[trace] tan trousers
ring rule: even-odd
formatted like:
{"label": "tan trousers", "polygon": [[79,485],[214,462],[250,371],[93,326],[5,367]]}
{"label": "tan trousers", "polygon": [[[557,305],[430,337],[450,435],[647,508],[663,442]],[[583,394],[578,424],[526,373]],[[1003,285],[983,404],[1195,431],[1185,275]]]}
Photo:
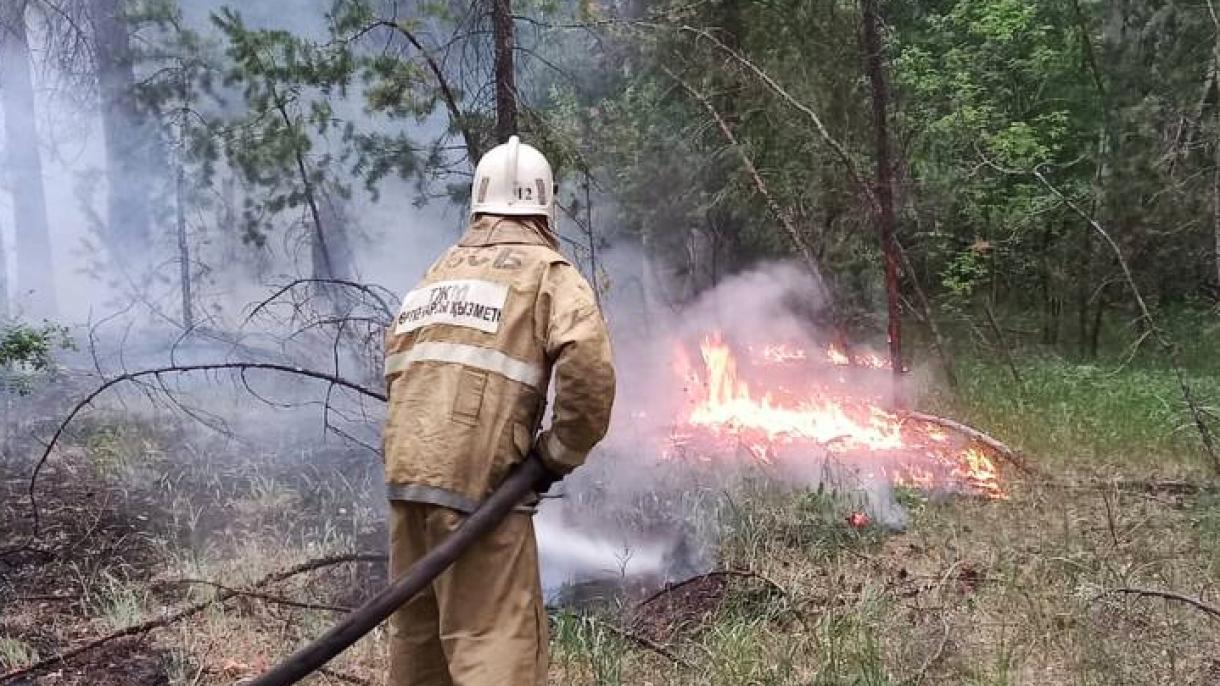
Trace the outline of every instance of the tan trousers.
{"label": "tan trousers", "polygon": [[[387,686],[545,686],[548,666],[548,629],[541,589],[532,517],[517,512],[465,552],[426,589],[398,610],[390,619],[390,674]],[[458,527],[465,515],[449,509],[424,503],[391,501],[390,527],[390,573],[395,579]]]}

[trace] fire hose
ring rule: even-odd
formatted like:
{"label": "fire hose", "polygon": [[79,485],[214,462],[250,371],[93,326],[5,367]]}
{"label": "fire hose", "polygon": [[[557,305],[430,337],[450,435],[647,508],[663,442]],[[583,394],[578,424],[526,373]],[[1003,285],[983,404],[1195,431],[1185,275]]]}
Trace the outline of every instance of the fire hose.
{"label": "fire hose", "polygon": [[531,454],[498,487],[449,537],[419,560],[401,576],[314,641],[299,650],[270,670],[249,682],[245,686],[287,686],[295,683],[316,670],[368,633],[424,588],[456,561],[466,548],[498,525],[531,491],[548,472],[537,456]]}

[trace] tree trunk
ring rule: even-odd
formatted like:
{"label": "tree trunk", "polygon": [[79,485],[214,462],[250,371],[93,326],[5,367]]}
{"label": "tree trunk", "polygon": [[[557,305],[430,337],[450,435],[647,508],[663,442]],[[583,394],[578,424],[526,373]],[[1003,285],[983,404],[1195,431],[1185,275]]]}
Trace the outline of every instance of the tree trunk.
{"label": "tree trunk", "polygon": [[[26,0],[5,0],[0,8],[0,95],[3,99],[6,143],[5,165],[10,173],[17,258],[17,292],[27,314],[36,317],[54,317],[57,311],[52,259],[38,136],[36,128],[34,95],[31,74],[30,55],[25,22]],[[7,293],[3,302],[7,306]]]}
{"label": "tree trunk", "polygon": [[[325,243],[315,242],[314,260],[315,274],[320,274],[319,268],[324,258],[329,274],[327,278],[344,280],[354,278],[355,268],[347,227],[351,223],[345,200],[333,193],[315,190],[316,200],[322,225],[325,229]],[[322,248],[325,248],[325,256],[322,255]]]}
{"label": "tree trunk", "polygon": [[1103,324],[1104,312],[1107,305],[1106,296],[1106,286],[1103,285],[1098,291],[1096,296],[1097,302],[1094,312],[1092,328],[1089,336],[1088,351],[1088,355],[1090,359],[1096,359],[1099,352],[1100,337]]}
{"label": "tree trunk", "polygon": [[1212,210],[1215,271],[1217,282],[1217,298],[1216,309],[1220,313],[1220,17],[1212,1],[1208,0],[1207,4],[1213,25],[1213,48],[1210,73],[1211,79],[1199,102],[1203,102],[1214,84],[1218,100],[1216,108],[1215,117],[1217,128],[1213,145],[1213,162],[1212,197],[1213,205]]}
{"label": "tree trunk", "polygon": [[185,329],[192,329],[194,324],[191,275],[190,252],[187,231],[185,199],[186,188],[185,179],[185,172],[180,159],[176,171],[176,221],[180,283],[180,292],[182,304],[182,324]]}
{"label": "tree trunk", "polygon": [[[5,322],[10,317],[8,290],[7,255],[4,246],[4,241],[0,238],[0,323]],[[0,446],[5,445],[7,440],[7,433],[0,429]],[[0,424],[8,425],[5,419],[6,415],[0,416]],[[7,413],[7,404],[1,406]]]}
{"label": "tree trunk", "polygon": [[1056,345],[1058,341],[1059,296],[1053,273],[1051,251],[1053,243],[1053,231],[1048,223],[1043,229],[1039,244],[1039,264],[1041,292],[1041,306],[1043,316],[1041,342],[1046,346]]}
{"label": "tree trunk", "polygon": [[[1213,144],[1214,166],[1212,183],[1214,256],[1215,264],[1215,273],[1217,281],[1217,311],[1220,311],[1220,102],[1216,109],[1216,119],[1217,127],[1216,140]],[[1220,67],[1220,30],[1216,35],[1217,45],[1216,56],[1218,71]],[[1220,70],[1216,78],[1220,79]],[[1220,95],[1220,87],[1216,90]]]}
{"label": "tree trunk", "polygon": [[142,269],[149,261],[148,247],[151,236],[150,193],[160,175],[155,170],[156,133],[136,98],[133,58],[123,0],[92,0],[92,15],[97,73],[107,165],[108,195],[108,225],[105,237],[116,262],[123,268]]}
{"label": "tree trunk", "polygon": [[1089,301],[1092,282],[1092,261],[1091,232],[1086,231],[1082,233],[1080,251],[1077,257],[1078,263],[1077,291],[1076,295],[1078,352],[1081,357],[1086,357],[1088,352],[1089,321]]}
{"label": "tree trunk", "polygon": [[496,123],[495,134],[498,142],[505,142],[511,136],[517,133],[517,106],[514,67],[514,28],[512,14],[511,0],[492,0],[492,16],[494,39],[495,64],[494,69],[496,100]]}
{"label": "tree trunk", "polygon": [[885,266],[888,324],[887,330],[891,366],[895,381],[894,396],[896,405],[901,405],[898,384],[903,372],[903,364],[899,296],[899,260],[895,237],[895,216],[893,202],[893,169],[890,156],[888,127],[887,123],[888,95],[879,30],[878,0],[862,0],[863,20],[863,44],[872,97],[872,108],[874,124],[876,164],[876,196],[878,204],[878,222]]}
{"label": "tree trunk", "polygon": [[933,337],[933,342],[942,364],[942,370],[949,387],[956,390],[959,386],[951,353],[946,340],[942,333],[925,291],[919,282],[916,272],[910,259],[901,243],[895,240],[895,244],[902,262],[903,269],[916,296],[916,300],[923,312],[923,316]]}

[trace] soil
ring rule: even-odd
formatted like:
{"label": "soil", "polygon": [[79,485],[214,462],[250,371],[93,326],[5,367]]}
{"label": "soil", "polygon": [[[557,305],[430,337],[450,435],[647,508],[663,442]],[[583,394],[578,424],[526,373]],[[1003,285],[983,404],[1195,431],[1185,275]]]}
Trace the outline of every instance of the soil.
{"label": "soil", "polygon": [[729,577],[722,574],[713,574],[694,578],[671,586],[655,594],[638,605],[635,611],[633,626],[635,632],[655,642],[664,643],[680,630],[704,624],[714,616],[721,606],[728,588]]}
{"label": "soil", "polygon": [[[155,523],[165,520],[155,502],[135,492],[105,487],[89,478],[84,478],[69,460],[49,465],[40,478],[41,488],[37,491],[39,520],[38,536],[33,538],[34,520],[28,497],[29,471],[0,461],[0,585],[0,602],[6,607],[0,619],[0,635],[27,643],[45,657],[68,648],[97,631],[86,621],[88,600],[81,596],[80,578],[88,578],[94,571],[119,565],[129,579],[140,579],[154,568]],[[162,654],[139,636],[116,642],[30,678],[9,683],[106,686],[110,684],[147,685],[168,683]]]}
{"label": "soil", "polygon": [[[95,587],[101,572],[115,576],[127,587],[156,589],[152,606],[182,607],[187,585],[158,583],[152,578],[162,567],[166,543],[185,540],[187,533],[175,530],[168,502],[159,502],[157,489],[98,479],[85,456],[70,447],[50,460],[39,477],[37,537],[28,492],[31,463],[0,460],[0,637],[18,640],[44,659],[110,634],[116,629],[98,618],[97,597],[89,597],[87,589]],[[159,644],[155,632],[120,639],[13,681],[4,681],[5,665],[0,661],[0,684],[30,684],[62,686],[149,686],[169,683],[171,657]],[[362,564],[319,570],[310,578],[310,601],[354,607],[386,583],[385,564]],[[360,534],[356,542],[365,550],[383,550],[387,534],[382,530]],[[204,665],[207,674],[219,669],[214,665]],[[225,524],[225,516],[216,516],[217,526]],[[298,523],[304,519],[298,511],[295,518]],[[261,589],[275,595],[275,588]]]}

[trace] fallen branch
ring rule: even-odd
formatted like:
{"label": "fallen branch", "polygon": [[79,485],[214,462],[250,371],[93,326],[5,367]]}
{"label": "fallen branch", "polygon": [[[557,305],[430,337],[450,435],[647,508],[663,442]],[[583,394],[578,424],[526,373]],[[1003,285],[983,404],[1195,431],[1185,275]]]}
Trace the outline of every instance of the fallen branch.
{"label": "fallen branch", "polygon": [[353,684],[357,686],[374,686],[374,682],[370,680],[325,668],[321,668],[317,671],[323,675],[345,683]]}
{"label": "fallen branch", "polygon": [[875,212],[879,212],[880,205],[871,185],[856,165],[854,159],[842,144],[830,134],[829,130],[816,111],[793,96],[778,83],[773,77],[752,61],[704,29],[683,24],[677,30],[692,34],[709,42],[751,72],[784,101],[810,119],[823,142],[830,148],[846,169],[853,182],[865,196],[869,205]]}
{"label": "fallen branch", "polygon": [[1122,587],[1105,591],[1094,598],[1093,603],[1108,595],[1122,594],[1144,597],[1156,597],[1181,602],[1193,607],[1205,613],[1214,619],[1220,621],[1220,608],[1206,603],[1200,600],[1174,592],[1154,589],[1147,589],[1132,587]]}
{"label": "fallen branch", "polygon": [[784,589],[776,582],[756,572],[748,570],[718,570],[695,576],[677,583],[669,584],[638,603],[636,607],[641,608],[655,601],[661,597],[689,585],[708,579],[718,577],[728,577],[751,578],[760,580],[777,591],[782,595],[787,595]]}
{"label": "fallen branch", "polygon": [[342,613],[350,612],[353,608],[349,607],[299,601],[279,596],[234,588],[218,583],[206,580],[196,579],[182,579],[166,583],[169,585],[203,585],[234,594],[235,596],[252,598],[274,604],[301,609],[326,611]]}
{"label": "fallen branch", "polygon": [[612,633],[643,647],[664,657],[677,664],[687,668],[694,668],[691,663],[673,653],[667,647],[648,638],[622,628],[608,622],[598,621],[590,617],[590,619]]}
{"label": "fallen branch", "polygon": [[915,412],[907,412],[902,416],[907,419],[938,425],[950,429],[966,436],[984,445],[1027,474],[1039,474],[1038,470],[1032,467],[1020,453],[997,439],[979,430],[957,421],[938,416]]}
{"label": "fallen branch", "polygon": [[[40,671],[57,663],[65,661],[124,637],[143,634],[155,629],[163,627],[194,615],[216,603],[221,603],[246,592],[233,589],[219,592],[213,598],[195,603],[170,614],[130,626],[54,656],[36,662],[30,665],[0,675],[0,684],[7,683],[23,676]],[[383,562],[387,558],[383,555],[367,554],[350,554],[315,559],[304,562],[282,571],[270,574],[255,582],[251,588],[257,588],[282,581],[299,574],[338,564],[362,562]]]}
{"label": "fallen branch", "polygon": [[63,595],[24,595],[12,597],[11,600],[17,602],[43,602],[47,601],[58,602],[65,602],[78,600],[79,598],[75,596]]}
{"label": "fallen branch", "polygon": [[708,98],[670,69],[662,65],[661,70],[673,80],[705,109],[715,122],[729,146],[737,153],[746,172],[771,213],[781,224],[790,241],[802,258],[809,273],[826,296],[826,306],[836,327],[840,328],[840,316],[833,297],[830,297],[830,287],[822,276],[819,260],[809,241],[796,225],[791,212],[784,209],[770,192],[765,181],[753,161],[739,141],[729,124]]}
{"label": "fallen branch", "polygon": [[1097,483],[1100,487],[1112,485],[1119,490],[1134,491],[1141,491],[1149,493],[1165,493],[1173,495],[1197,495],[1203,493],[1215,492],[1220,486],[1215,483],[1202,483],[1180,480],[1127,480],[1105,481]]}

